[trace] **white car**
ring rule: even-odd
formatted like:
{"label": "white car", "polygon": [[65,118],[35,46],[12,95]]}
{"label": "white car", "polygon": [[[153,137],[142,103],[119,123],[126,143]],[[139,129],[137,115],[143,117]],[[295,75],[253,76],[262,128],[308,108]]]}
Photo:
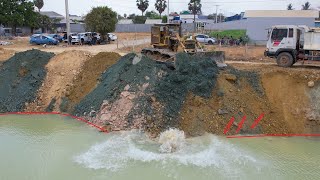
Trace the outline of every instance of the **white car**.
{"label": "white car", "polygon": [[[65,43],[68,43],[68,39],[66,31],[65,33],[64,31],[63,40]],[[77,36],[77,33],[72,33],[70,34],[72,37]]]}
{"label": "white car", "polygon": [[71,34],[72,40],[71,38],[71,43],[74,44],[80,43],[80,36],[78,34],[74,33]]}
{"label": "white car", "polygon": [[209,35],[199,34],[196,36],[196,39],[198,42],[212,45],[212,44],[216,43],[216,39],[208,36]]}
{"label": "white car", "polygon": [[83,44],[89,43],[89,34],[87,33],[79,33],[78,35],[80,39],[80,42]]}
{"label": "white car", "polygon": [[113,41],[117,40],[117,36],[116,35],[112,33],[108,33],[108,36],[111,41]]}

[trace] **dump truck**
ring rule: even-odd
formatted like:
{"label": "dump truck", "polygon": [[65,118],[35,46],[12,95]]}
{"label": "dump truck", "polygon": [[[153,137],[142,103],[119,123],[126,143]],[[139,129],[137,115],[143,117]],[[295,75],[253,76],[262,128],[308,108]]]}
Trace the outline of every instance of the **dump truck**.
{"label": "dump truck", "polygon": [[184,52],[191,55],[195,55],[203,57],[208,57],[215,61],[219,67],[226,67],[225,60],[225,53],[221,51],[212,51],[206,52],[199,43],[194,35],[189,35],[183,36],[182,33],[181,23],[170,23],[166,24],[154,24],[151,28],[151,42],[152,48],[145,48],[140,52],[150,58],[160,62],[174,63],[175,59],[175,55],[179,52],[179,48]]}
{"label": "dump truck", "polygon": [[268,34],[267,48],[264,54],[268,57],[275,58],[278,65],[282,67],[290,67],[297,62],[302,61],[303,64],[306,61],[320,62],[320,28],[311,28],[306,26],[286,25],[278,25],[272,27]]}

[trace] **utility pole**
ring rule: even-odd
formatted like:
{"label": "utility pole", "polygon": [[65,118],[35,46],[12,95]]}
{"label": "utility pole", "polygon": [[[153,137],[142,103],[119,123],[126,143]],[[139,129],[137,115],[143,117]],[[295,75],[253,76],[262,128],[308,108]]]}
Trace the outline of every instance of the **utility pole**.
{"label": "utility pole", "polygon": [[168,1],[167,9],[168,13],[167,18],[167,23],[169,23],[170,10],[169,9],[169,0]]}
{"label": "utility pole", "polygon": [[194,8],[193,6],[194,10],[194,21],[193,19],[194,23],[194,33],[196,33],[196,17],[195,19],[196,13],[196,0],[194,0]]}
{"label": "utility pole", "polygon": [[70,34],[70,24],[69,11],[68,4],[68,0],[65,0],[65,4],[66,16],[66,22],[67,34],[68,44],[70,42],[69,38]]}
{"label": "utility pole", "polygon": [[221,5],[214,5],[216,6],[216,10],[215,23],[217,23],[218,19],[218,7]]}
{"label": "utility pole", "polygon": [[220,9],[220,13],[219,14],[220,18],[219,19],[219,23],[222,23],[222,9]]}

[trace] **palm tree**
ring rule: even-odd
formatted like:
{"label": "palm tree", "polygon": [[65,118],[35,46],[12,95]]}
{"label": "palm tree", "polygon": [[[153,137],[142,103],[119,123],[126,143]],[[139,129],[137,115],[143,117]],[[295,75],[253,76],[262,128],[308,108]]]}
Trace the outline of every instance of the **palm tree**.
{"label": "palm tree", "polygon": [[142,17],[144,12],[145,12],[149,5],[149,1],[147,0],[136,0],[137,5],[138,9],[142,11]]}
{"label": "palm tree", "polygon": [[310,10],[311,4],[308,2],[307,2],[303,5],[302,6],[302,10]]}
{"label": "palm tree", "polygon": [[39,12],[40,12],[40,11],[44,5],[44,4],[43,0],[34,0],[34,5],[38,8]]}
{"label": "palm tree", "polygon": [[156,0],[155,7],[158,12],[159,12],[160,16],[161,19],[161,15],[167,7],[166,0]]}
{"label": "palm tree", "polygon": [[287,10],[293,10],[293,6],[291,2],[287,7]]}

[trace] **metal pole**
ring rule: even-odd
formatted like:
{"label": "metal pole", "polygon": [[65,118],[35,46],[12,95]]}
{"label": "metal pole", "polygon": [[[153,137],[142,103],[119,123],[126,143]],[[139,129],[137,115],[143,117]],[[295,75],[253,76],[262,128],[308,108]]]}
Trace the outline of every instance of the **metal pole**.
{"label": "metal pole", "polygon": [[195,15],[196,17],[196,0],[194,0],[194,33],[196,33],[196,22],[195,19],[196,21]]}
{"label": "metal pole", "polygon": [[169,6],[169,0],[168,0],[167,11],[167,23],[169,23],[169,17],[170,13]]}
{"label": "metal pole", "polygon": [[222,10],[220,8],[220,14],[219,15],[220,17],[219,20],[220,18],[219,23],[222,23]]}
{"label": "metal pole", "polygon": [[218,6],[220,5],[214,5],[216,6],[216,10],[215,23],[217,23],[218,17]]}
{"label": "metal pole", "polygon": [[65,4],[66,16],[66,22],[67,34],[68,44],[70,42],[69,38],[70,32],[70,24],[69,11],[68,4],[68,0],[65,0]]}

